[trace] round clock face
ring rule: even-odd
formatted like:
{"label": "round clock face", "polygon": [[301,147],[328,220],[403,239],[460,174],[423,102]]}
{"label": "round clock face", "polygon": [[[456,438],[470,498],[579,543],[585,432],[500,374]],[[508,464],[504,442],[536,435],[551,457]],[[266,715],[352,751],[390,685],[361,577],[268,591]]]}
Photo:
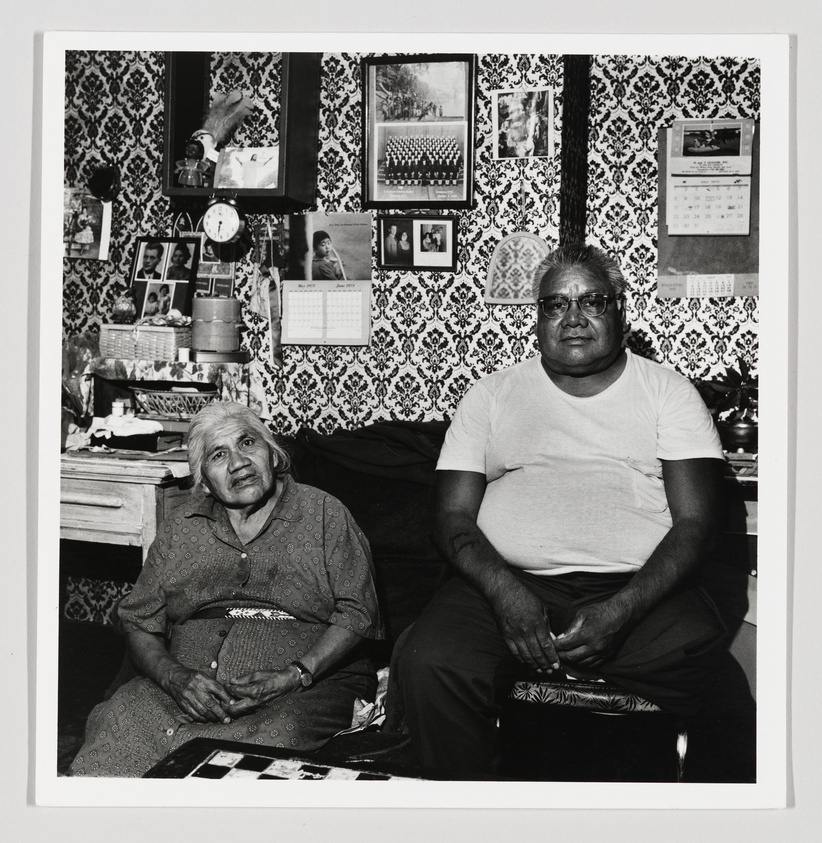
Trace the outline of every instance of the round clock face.
{"label": "round clock face", "polygon": [[203,217],[203,228],[206,235],[209,239],[217,243],[229,243],[238,238],[242,232],[243,222],[241,214],[235,205],[224,202],[216,202],[207,208]]}

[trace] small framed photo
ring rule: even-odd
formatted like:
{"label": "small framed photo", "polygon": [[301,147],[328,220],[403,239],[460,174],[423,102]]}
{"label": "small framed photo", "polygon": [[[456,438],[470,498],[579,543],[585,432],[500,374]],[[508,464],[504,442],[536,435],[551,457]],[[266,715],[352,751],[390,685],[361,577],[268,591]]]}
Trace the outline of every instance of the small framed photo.
{"label": "small framed photo", "polygon": [[130,281],[135,290],[138,318],[166,316],[171,310],[176,310],[187,316],[191,316],[191,301],[197,276],[200,256],[200,239],[195,236],[167,237],[153,237],[144,236],[136,238]]}
{"label": "small framed photo", "polygon": [[510,159],[544,157],[552,157],[554,153],[553,110],[553,98],[551,88],[541,88],[528,90],[502,90],[493,92],[492,118],[494,159]]}
{"label": "small framed photo", "polygon": [[199,258],[193,296],[233,296],[236,265],[236,261],[228,261],[218,254],[219,247],[202,232],[198,231],[182,231],[180,236],[197,238]]}
{"label": "small framed photo", "polygon": [[476,55],[414,55],[363,59],[363,206],[367,208],[470,208],[473,200],[473,168]]}
{"label": "small framed photo", "polygon": [[112,203],[101,201],[84,189],[64,188],[63,238],[64,244],[64,258],[80,258],[103,261],[108,260],[111,225]]}
{"label": "small framed photo", "polygon": [[456,235],[457,215],[434,215],[390,216],[378,217],[378,266],[382,269],[405,270],[435,270],[455,272],[457,267]]}

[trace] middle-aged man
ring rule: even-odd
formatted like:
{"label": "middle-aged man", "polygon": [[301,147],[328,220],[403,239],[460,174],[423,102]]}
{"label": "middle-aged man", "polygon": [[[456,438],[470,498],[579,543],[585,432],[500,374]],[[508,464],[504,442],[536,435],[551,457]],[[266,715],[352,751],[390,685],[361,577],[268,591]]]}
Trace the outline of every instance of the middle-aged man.
{"label": "middle-aged man", "polygon": [[162,244],[158,242],[150,242],[145,246],[142,258],[142,268],[136,273],[136,278],[141,279],[149,279],[156,280],[161,278],[161,273],[156,269],[161,260],[164,252],[164,248]]}
{"label": "middle-aged man", "polygon": [[753,781],[755,707],[742,671],[727,651],[728,632],[716,604],[700,581],[712,544],[724,456],[713,422],[693,385],[680,375],[625,349],[624,279],[616,262],[600,249],[579,245],[559,248],[541,263],[534,278],[539,356],[481,379],[464,397],[449,428],[438,464],[437,541],[456,573],[438,593],[396,651],[394,667],[412,743],[421,763],[458,779],[498,777],[500,703],[513,681],[529,671],[605,677],[688,720],[692,777],[704,780]]}

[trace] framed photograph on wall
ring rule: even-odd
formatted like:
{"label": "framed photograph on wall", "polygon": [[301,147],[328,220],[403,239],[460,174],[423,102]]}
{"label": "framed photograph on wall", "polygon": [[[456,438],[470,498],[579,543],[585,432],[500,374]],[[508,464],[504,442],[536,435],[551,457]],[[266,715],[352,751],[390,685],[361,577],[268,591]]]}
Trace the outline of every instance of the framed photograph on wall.
{"label": "framed photograph on wall", "polygon": [[493,92],[492,124],[493,128],[493,155],[497,159],[552,157],[554,153],[553,108],[552,90],[548,88],[525,90],[502,90]]}
{"label": "framed photograph on wall", "polygon": [[182,231],[180,236],[197,238],[198,246],[198,252],[199,256],[193,296],[233,296],[236,267],[236,261],[227,261],[218,254],[219,247],[202,232],[196,231]]}
{"label": "framed photograph on wall", "polygon": [[455,272],[457,265],[456,241],[457,215],[431,215],[393,216],[387,215],[378,218],[378,267],[382,269],[405,270],[435,270]]}
{"label": "framed photograph on wall", "polygon": [[138,318],[166,316],[171,310],[176,310],[187,316],[191,316],[191,301],[198,271],[200,239],[196,236],[166,237],[155,237],[141,236],[136,239],[130,279],[131,286],[135,289]]}
{"label": "framed photograph on wall", "polygon": [[362,65],[363,95],[363,206],[367,208],[471,208],[473,197],[473,165],[476,55],[423,55],[365,58]]}

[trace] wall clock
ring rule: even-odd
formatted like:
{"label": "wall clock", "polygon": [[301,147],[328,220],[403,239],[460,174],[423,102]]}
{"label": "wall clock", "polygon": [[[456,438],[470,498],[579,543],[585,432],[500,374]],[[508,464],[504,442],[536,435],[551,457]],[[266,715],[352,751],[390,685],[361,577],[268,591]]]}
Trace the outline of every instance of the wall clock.
{"label": "wall clock", "polygon": [[216,197],[211,199],[205,210],[202,222],[203,230],[209,239],[218,244],[224,244],[233,243],[239,240],[245,231],[246,224],[245,217],[236,200]]}

